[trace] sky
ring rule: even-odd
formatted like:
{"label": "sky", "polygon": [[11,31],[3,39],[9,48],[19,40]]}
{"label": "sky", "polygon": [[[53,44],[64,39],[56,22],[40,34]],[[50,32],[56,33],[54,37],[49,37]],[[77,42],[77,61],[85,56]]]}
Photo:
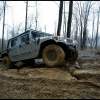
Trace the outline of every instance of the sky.
{"label": "sky", "polygon": [[[42,31],[45,31],[45,25],[46,27],[46,32],[53,34],[54,34],[57,29],[57,25],[59,8],[59,1],[37,1],[38,11],[38,30],[42,29]],[[16,26],[20,24],[22,25],[19,27],[24,28],[25,24],[25,1],[7,1],[7,4],[8,6],[6,10],[6,16],[5,20],[6,19],[5,23],[6,27],[5,32],[5,38],[7,38],[7,29],[10,29],[8,30],[12,29],[13,25]],[[31,21],[33,24],[33,30],[35,27],[35,23],[34,18],[36,13],[34,12],[36,11],[35,6],[35,1],[29,1],[28,14],[28,20],[29,24]],[[92,28],[92,14],[90,14],[89,20],[90,20],[88,24],[89,24],[88,27],[90,33],[89,33],[91,36]],[[0,38],[2,35],[2,20],[0,23]],[[68,3],[70,2],[66,1],[66,12],[68,12]],[[98,2],[93,1],[96,3],[94,7],[95,8],[98,6],[95,6],[100,4],[100,2],[96,1]],[[63,32],[61,29],[61,34],[63,34]],[[99,27],[99,31],[100,33],[100,29]],[[33,20],[32,18],[33,16]],[[96,17],[95,21],[96,19],[97,19]],[[96,25],[96,21],[95,22]],[[9,36],[8,38],[10,38]],[[62,27],[63,29],[63,26]]]}
{"label": "sky", "polygon": [[[59,10],[57,5],[52,1],[39,1],[37,2],[38,4],[38,25],[41,30],[41,27],[44,32],[45,30],[45,25],[46,27],[46,31],[50,33],[54,33],[55,25],[54,25],[56,21],[57,23],[58,17],[58,12]],[[23,28],[25,25],[25,2],[23,1],[9,1],[7,2],[9,6],[6,11],[6,16],[5,20],[6,19],[5,23],[7,24],[7,27],[12,28],[11,26],[14,24],[15,25],[19,25],[17,24],[22,23]],[[28,16],[28,21],[30,21],[30,19],[30,17],[33,17],[31,16],[35,17],[35,2],[33,2],[29,1]],[[32,20],[31,21],[33,21],[33,24],[35,24],[34,19]],[[0,33],[0,38],[1,36],[1,35]],[[35,27],[34,25],[33,28]],[[2,33],[2,31],[0,32],[1,33]],[[2,30],[1,28],[0,30]],[[2,29],[2,26],[1,27]]]}

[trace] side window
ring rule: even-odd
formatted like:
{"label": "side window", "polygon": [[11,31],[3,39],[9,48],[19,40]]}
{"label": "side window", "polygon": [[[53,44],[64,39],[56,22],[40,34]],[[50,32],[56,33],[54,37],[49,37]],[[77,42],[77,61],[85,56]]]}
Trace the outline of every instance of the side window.
{"label": "side window", "polygon": [[24,34],[26,35],[21,36],[21,43],[26,44],[29,42],[29,34]]}
{"label": "side window", "polygon": [[11,47],[15,47],[17,44],[17,38],[16,38],[12,40],[11,41]]}
{"label": "side window", "polygon": [[41,36],[36,32],[31,31],[33,32],[31,32],[32,38],[36,38]]}
{"label": "side window", "polygon": [[40,34],[40,37],[44,37],[44,35],[42,31]]}

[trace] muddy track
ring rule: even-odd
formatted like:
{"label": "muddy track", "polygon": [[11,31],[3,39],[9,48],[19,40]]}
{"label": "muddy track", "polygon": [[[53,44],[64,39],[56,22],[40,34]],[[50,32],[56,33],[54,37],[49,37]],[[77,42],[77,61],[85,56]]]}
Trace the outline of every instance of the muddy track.
{"label": "muddy track", "polygon": [[29,79],[22,79],[8,78],[0,75],[1,76],[0,79],[0,86],[2,91],[0,93],[0,98],[7,98],[12,99],[17,98],[21,99],[21,98],[25,99],[23,98],[45,98],[43,99],[48,98],[67,98],[65,99],[72,98],[100,98],[100,86],[92,82],[87,81],[71,80],[68,81],[64,80],[59,80],[43,78]]}
{"label": "muddy track", "polygon": [[19,69],[21,70],[13,69],[7,69],[9,70],[4,69],[0,69],[0,99],[42,99],[40,98],[45,99],[100,99],[100,62],[100,58],[85,59],[85,58],[79,60],[80,69],[74,69],[71,74],[66,68],[56,68],[58,67],[52,68],[47,68],[46,66],[42,65],[35,65],[35,68],[30,67],[24,68]]}
{"label": "muddy track", "polygon": [[[21,75],[19,72],[17,72],[16,75],[13,75],[8,73],[8,75],[6,71],[4,71],[2,72],[4,73],[0,72],[0,98],[15,99],[31,99],[42,98],[46,99],[48,98],[52,99],[53,98],[58,99],[62,99],[62,98],[66,99],[77,98],[81,99],[88,98],[100,98],[100,83],[95,83],[95,81],[91,80],[93,81],[83,80],[83,79],[78,80],[75,78],[74,80],[70,75],[70,79],[66,80],[67,79],[50,79],[49,75],[48,78],[43,76],[39,78],[35,77],[36,76],[30,77],[26,77],[26,75],[25,73],[25,77],[21,77],[22,73]],[[41,73],[43,70],[45,71],[48,69],[42,69]],[[20,75],[20,77],[16,76],[19,73]],[[56,70],[60,71],[58,69],[55,69],[56,72]],[[9,72],[11,70],[7,71]],[[12,69],[11,73],[13,71]],[[39,70],[38,73],[39,75]],[[61,74],[60,72],[58,73]],[[34,70],[33,68],[32,70]],[[49,68],[48,70],[50,70]],[[66,75],[68,75],[67,73]]]}

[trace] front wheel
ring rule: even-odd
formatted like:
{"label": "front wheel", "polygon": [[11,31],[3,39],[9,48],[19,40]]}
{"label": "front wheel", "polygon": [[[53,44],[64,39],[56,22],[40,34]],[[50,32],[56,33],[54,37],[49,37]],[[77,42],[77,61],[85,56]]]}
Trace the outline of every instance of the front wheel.
{"label": "front wheel", "polygon": [[65,53],[63,49],[59,46],[55,44],[51,44],[51,45],[46,46],[43,50],[42,54],[43,60],[46,65],[51,66],[59,65],[63,64],[63,63],[65,60]]}

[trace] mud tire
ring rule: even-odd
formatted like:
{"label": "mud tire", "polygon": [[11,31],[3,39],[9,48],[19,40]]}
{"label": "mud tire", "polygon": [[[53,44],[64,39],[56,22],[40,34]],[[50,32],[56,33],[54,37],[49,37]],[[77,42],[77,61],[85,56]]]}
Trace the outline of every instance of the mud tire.
{"label": "mud tire", "polygon": [[7,68],[12,68],[12,66],[13,66],[11,61],[9,57],[8,56],[4,56],[2,61],[3,65]]}
{"label": "mud tire", "polygon": [[53,67],[51,66],[62,65],[64,63],[65,59],[65,53],[63,49],[59,46],[55,44],[53,44],[46,46],[43,50],[42,55],[44,63],[48,66]]}

